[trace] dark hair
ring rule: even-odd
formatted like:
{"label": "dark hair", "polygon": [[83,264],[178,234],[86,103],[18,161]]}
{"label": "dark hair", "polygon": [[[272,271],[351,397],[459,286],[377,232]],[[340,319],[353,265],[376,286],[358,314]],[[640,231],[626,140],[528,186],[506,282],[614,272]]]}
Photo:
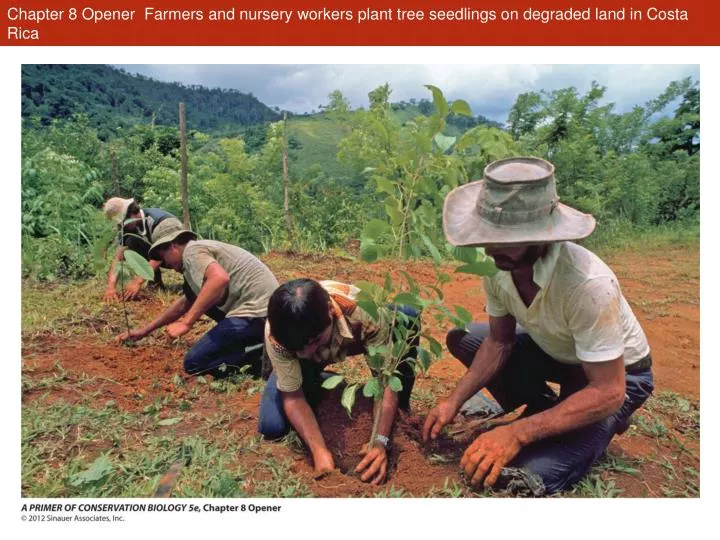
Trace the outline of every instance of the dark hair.
{"label": "dark hair", "polygon": [[316,281],[306,278],[288,281],[276,289],[270,298],[268,306],[268,319],[272,336],[281,346],[290,351],[300,351],[314,338],[327,329],[331,322],[328,306],[330,298],[328,292]]}
{"label": "dark hair", "polygon": [[124,217],[124,219],[126,219],[130,216],[136,214],[140,212],[140,207],[136,202],[132,202],[128,207],[126,213]]}

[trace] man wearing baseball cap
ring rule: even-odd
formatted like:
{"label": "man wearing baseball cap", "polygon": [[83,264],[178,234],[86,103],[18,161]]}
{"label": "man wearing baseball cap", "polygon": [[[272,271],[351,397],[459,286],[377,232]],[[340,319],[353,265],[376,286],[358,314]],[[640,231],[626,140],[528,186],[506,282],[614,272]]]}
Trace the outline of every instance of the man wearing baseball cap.
{"label": "man wearing baseball cap", "polygon": [[[553,164],[533,157],[501,160],[487,165],[483,179],[456,188],[446,196],[443,214],[444,233],[450,243],[457,246],[482,246],[500,271],[484,280],[489,322],[450,331],[446,339],[449,351],[469,368],[449,397],[430,410],[423,427],[423,439],[436,438],[442,428],[454,418],[463,403],[482,388],[486,388],[507,413],[525,405],[523,413],[514,421],[482,433],[466,450],[459,464],[472,485],[492,486],[511,471],[528,480],[534,495],[549,494],[568,488],[582,477],[606,449],[612,437],[628,428],[630,415],[647,400],[653,389],[650,349],[645,335],[623,294],[616,276],[597,255],[572,242],[590,236],[596,225],[594,218],[558,202]],[[559,383],[559,396],[546,382]]]}
{"label": "man wearing baseball cap", "polygon": [[[106,217],[115,223],[122,232],[118,240],[119,244],[108,276],[107,285],[104,298],[106,302],[118,301],[117,286],[118,276],[115,270],[118,262],[123,258],[125,250],[129,249],[138,253],[146,259],[155,272],[154,285],[162,286],[160,267],[160,262],[149,258],[149,249],[153,240],[153,231],[163,220],[172,219],[180,226],[180,221],[173,215],[159,208],[142,209],[132,198],[126,199],[114,197],[106,201],[103,210]],[[136,275],[126,286],[122,294],[125,300],[131,300],[136,298],[144,282],[142,277]]]}
{"label": "man wearing baseball cap", "polygon": [[246,352],[253,346],[262,347],[268,300],[279,284],[271,271],[256,257],[240,247],[211,240],[197,240],[197,235],[174,220],[165,220],[154,229],[154,242],[149,251],[150,258],[160,260],[163,267],[172,269],[184,276],[183,295],[155,320],[143,327],[120,335],[117,340],[139,340],[161,327],[167,326],[166,332],[172,339],[186,334],[202,315],[207,315],[218,323],[190,348],[183,360],[186,373],[198,375],[208,373],[218,377],[228,374],[232,368],[238,368],[252,361],[250,373],[259,376],[261,369],[260,354],[250,357]]}

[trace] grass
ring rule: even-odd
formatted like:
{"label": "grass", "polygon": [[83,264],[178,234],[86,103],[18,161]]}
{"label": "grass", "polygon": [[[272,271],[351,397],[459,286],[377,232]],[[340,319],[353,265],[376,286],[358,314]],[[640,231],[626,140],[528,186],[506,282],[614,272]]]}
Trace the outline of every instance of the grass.
{"label": "grass", "polygon": [[[153,495],[161,480],[182,455],[189,463],[181,467],[173,495],[185,497],[303,497],[312,495],[303,480],[294,474],[290,460],[277,460],[269,455],[269,448],[261,446],[259,436],[239,437],[228,429],[232,416],[229,412],[220,413],[208,419],[203,430],[196,430],[196,435],[184,436],[176,431],[174,426],[160,426],[153,415],[121,411],[112,405],[96,408],[87,404],[50,403],[43,399],[39,399],[24,408],[22,419],[22,491],[24,496],[63,497],[148,497]],[[262,458],[249,475],[241,461],[249,456]]]}
{"label": "grass", "polygon": [[621,251],[635,251],[646,252],[674,246],[679,246],[699,249],[700,239],[700,228],[698,222],[678,223],[673,223],[650,227],[640,227],[624,221],[599,223],[594,233],[588,238],[580,243],[602,257]]}
{"label": "grass", "polygon": [[607,479],[597,473],[591,472],[575,485],[569,494],[570,496],[587,498],[616,498],[623,494],[623,490],[617,487],[614,479]]}
{"label": "grass", "polygon": [[379,491],[375,492],[373,496],[377,498],[401,498],[412,497],[412,495],[408,492],[402,488],[396,488],[392,483],[391,485]]}
{"label": "grass", "polygon": [[449,498],[473,497],[473,492],[469,487],[457,481],[446,478],[442,487],[434,487],[427,493],[426,497]]}
{"label": "grass", "polygon": [[[259,463],[260,468],[266,473],[270,473],[271,478],[259,481],[253,480],[250,482],[252,486],[252,495],[256,497],[288,498],[289,497],[307,497],[312,496],[310,489],[302,480],[292,473],[292,462],[286,459],[280,460],[273,457],[269,457]],[[257,476],[264,476],[262,473]]]}

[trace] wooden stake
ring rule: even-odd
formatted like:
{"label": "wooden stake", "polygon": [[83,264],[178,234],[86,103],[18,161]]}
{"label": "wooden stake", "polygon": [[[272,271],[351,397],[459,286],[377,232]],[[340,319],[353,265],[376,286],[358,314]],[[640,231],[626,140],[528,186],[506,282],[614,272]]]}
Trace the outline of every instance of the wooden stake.
{"label": "wooden stake", "polygon": [[180,140],[181,162],[181,171],[180,175],[181,179],[181,192],[183,211],[183,224],[186,229],[190,229],[190,221],[188,197],[187,168],[186,128],[185,107],[184,103],[180,101],[179,106]]}
{"label": "wooden stake", "polygon": [[283,119],[283,168],[284,190],[284,212],[288,239],[292,247],[293,244],[293,232],[292,221],[289,206],[289,179],[288,156],[287,120],[287,112],[284,112]]}

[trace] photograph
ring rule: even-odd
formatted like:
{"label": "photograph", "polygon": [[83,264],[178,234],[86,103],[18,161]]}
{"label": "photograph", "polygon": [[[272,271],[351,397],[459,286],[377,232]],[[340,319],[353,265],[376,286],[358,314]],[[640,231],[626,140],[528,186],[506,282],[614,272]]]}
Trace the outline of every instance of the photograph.
{"label": "photograph", "polygon": [[36,64],[23,62],[20,76],[21,394],[20,497],[29,499],[240,499],[331,498],[700,498],[700,64]]}

